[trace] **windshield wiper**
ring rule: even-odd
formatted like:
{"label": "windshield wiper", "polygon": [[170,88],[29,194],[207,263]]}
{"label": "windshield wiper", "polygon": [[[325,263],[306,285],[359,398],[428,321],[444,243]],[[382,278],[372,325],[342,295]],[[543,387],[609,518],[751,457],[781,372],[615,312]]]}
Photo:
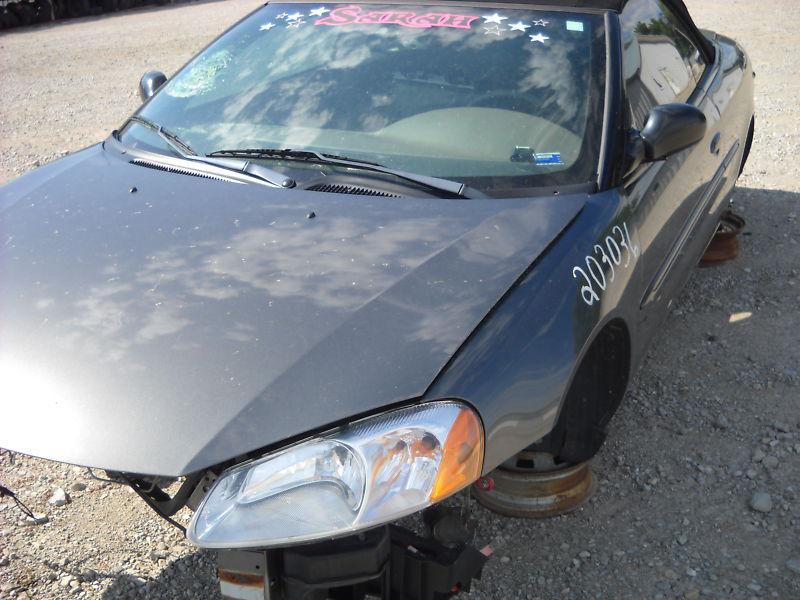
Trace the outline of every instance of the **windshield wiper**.
{"label": "windshield wiper", "polygon": [[154,131],[174,150],[183,158],[197,157],[197,153],[176,134],[166,129],[162,126],[146,118],[135,115],[129,118],[129,121],[137,123],[146,127]]}
{"label": "windshield wiper", "polygon": [[141,125],[156,132],[164,141],[184,159],[215,166],[225,169],[239,172],[278,187],[289,188],[294,187],[296,183],[293,179],[283,174],[246,160],[235,160],[223,158],[217,159],[199,156],[193,149],[176,134],[166,129],[162,126],[146,118],[136,115],[129,118],[130,121]]}
{"label": "windshield wiper", "polygon": [[281,149],[240,149],[216,151],[206,156],[213,157],[221,157],[263,159],[297,160],[348,167],[390,175],[422,186],[437,192],[460,198],[485,197],[482,193],[472,189],[462,183],[441,178],[412,173],[394,169],[372,162],[352,159],[348,157],[305,150]]}

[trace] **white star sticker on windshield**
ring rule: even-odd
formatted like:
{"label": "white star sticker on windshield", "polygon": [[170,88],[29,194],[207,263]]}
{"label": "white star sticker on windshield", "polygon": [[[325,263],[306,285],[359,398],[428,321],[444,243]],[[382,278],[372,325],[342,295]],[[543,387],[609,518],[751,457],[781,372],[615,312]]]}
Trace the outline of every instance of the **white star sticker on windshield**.
{"label": "white star sticker on windshield", "polygon": [[510,31],[519,31],[524,32],[527,31],[525,30],[531,26],[523,23],[524,22],[519,21],[519,22],[510,25],[509,28]]}
{"label": "white star sticker on windshield", "polygon": [[288,13],[284,12],[279,14],[276,16],[276,19],[285,19],[289,16]]}
{"label": "white star sticker on windshield", "polygon": [[488,16],[483,16],[484,20],[485,18],[485,23],[493,23],[500,24],[503,20],[507,20],[507,17],[505,17],[501,16],[496,13],[493,14]]}
{"label": "white star sticker on windshield", "polygon": [[263,31],[268,31],[274,27],[275,27],[275,24],[271,22],[261,25],[260,30]]}
{"label": "white star sticker on windshield", "polygon": [[309,16],[322,16],[326,13],[330,11],[324,7],[320,7],[309,12]]}
{"label": "white star sticker on windshield", "polygon": [[289,21],[295,21],[299,19],[304,16],[303,13],[301,13],[297,12],[287,16],[286,19]]}
{"label": "white star sticker on windshield", "polygon": [[549,21],[543,20],[539,19],[541,20],[537,20],[533,21],[533,25],[535,26],[539,26],[546,27],[549,23]]}
{"label": "white star sticker on windshield", "polygon": [[491,26],[483,28],[485,32],[484,35],[492,35],[501,36],[501,34],[502,30],[500,29],[499,25],[495,24]]}
{"label": "white star sticker on windshield", "polygon": [[538,33],[534,35],[529,35],[529,37],[531,41],[531,43],[538,42],[544,44],[547,40],[551,39],[549,37],[544,35],[540,33]]}
{"label": "white star sticker on windshield", "polygon": [[306,21],[302,19],[296,19],[298,20],[294,20],[291,22],[287,23],[287,28],[292,28],[297,29],[302,25],[306,23]]}

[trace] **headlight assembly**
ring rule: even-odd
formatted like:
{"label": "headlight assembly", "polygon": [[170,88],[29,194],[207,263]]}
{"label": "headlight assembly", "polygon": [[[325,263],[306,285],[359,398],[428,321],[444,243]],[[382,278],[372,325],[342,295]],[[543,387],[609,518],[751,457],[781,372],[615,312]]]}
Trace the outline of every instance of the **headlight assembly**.
{"label": "headlight assembly", "polygon": [[233,468],[222,474],[197,510],[187,530],[187,538],[197,546],[215,548],[283,546],[300,542],[337,537],[392,521],[420,510],[464,488],[480,476],[483,458],[483,430],[475,411],[460,403],[447,401],[430,403],[394,411],[367,419]]}

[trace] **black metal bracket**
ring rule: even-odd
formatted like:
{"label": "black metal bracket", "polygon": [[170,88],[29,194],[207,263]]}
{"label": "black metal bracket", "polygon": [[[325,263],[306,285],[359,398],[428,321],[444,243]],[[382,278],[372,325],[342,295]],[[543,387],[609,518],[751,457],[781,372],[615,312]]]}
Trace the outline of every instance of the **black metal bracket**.
{"label": "black metal bracket", "polygon": [[[469,592],[473,579],[479,579],[487,556],[465,543],[444,544],[434,539],[422,537],[408,530],[393,525],[370,530],[351,537],[303,546],[254,552],[220,551],[220,579],[230,581],[256,576],[264,590],[264,597],[273,600],[363,600],[367,595],[385,600],[444,600],[461,591]],[[253,569],[241,568],[249,563],[263,565]],[[252,556],[250,563],[240,559],[243,554]]]}

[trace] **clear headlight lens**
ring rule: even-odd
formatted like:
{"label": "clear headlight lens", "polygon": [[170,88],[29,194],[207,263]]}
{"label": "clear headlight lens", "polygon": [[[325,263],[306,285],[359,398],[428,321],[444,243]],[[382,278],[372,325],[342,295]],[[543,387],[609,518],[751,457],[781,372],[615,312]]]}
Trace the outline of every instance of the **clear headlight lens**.
{"label": "clear headlight lens", "polygon": [[336,537],[392,521],[422,509],[462,489],[480,476],[483,458],[483,429],[473,409],[456,402],[436,402],[395,411],[360,421],[326,435],[302,443],[226,471],[211,489],[195,514],[187,530],[187,538],[198,546],[214,548],[279,546],[306,541]]}

